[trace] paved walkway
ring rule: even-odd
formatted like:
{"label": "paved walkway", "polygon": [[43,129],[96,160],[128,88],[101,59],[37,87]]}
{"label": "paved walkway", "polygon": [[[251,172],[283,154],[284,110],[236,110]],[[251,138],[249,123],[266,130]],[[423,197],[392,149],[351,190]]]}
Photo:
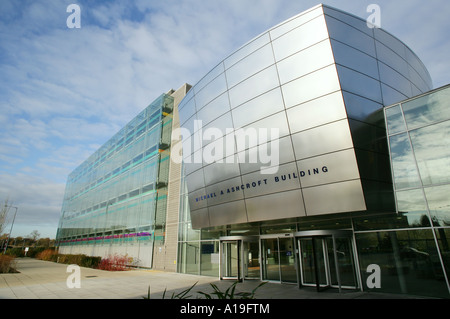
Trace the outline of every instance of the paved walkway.
{"label": "paved walkway", "polygon": [[[173,293],[178,293],[197,283],[190,293],[191,298],[205,298],[198,291],[209,293],[213,291],[209,283],[214,283],[223,291],[233,283],[226,281],[221,281],[214,277],[199,276],[142,269],[117,272],[112,272],[80,267],[80,288],[70,288],[67,283],[69,277],[69,284],[75,283],[70,279],[75,273],[67,272],[68,265],[42,261],[30,258],[16,258],[19,273],[9,274],[0,274],[0,299],[142,299],[147,296],[150,287],[150,299],[161,299],[166,289],[165,298],[169,300]],[[336,289],[318,293],[315,289],[300,289],[295,285],[268,283],[257,290],[255,297],[259,299],[398,299],[413,298],[399,295],[394,295],[356,291],[346,291],[339,293]],[[237,285],[236,291],[250,292],[261,282],[257,281],[246,281]]]}

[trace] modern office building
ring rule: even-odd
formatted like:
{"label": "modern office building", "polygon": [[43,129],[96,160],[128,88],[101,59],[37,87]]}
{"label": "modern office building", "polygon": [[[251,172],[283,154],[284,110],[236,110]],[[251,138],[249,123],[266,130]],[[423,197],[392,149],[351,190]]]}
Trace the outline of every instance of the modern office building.
{"label": "modern office building", "polygon": [[186,85],[175,94],[178,98],[165,94],[160,97],[69,176],[58,235],[61,251],[106,255],[114,252],[134,256],[138,266],[237,280],[260,280],[298,285],[304,287],[368,290],[448,298],[450,289],[448,277],[450,249],[448,245],[450,205],[446,192],[450,184],[450,173],[447,168],[450,131],[449,87],[433,90],[429,73],[418,57],[402,42],[382,29],[371,26],[363,19],[324,5],[318,5],[264,32],[221,61],[194,86]]}

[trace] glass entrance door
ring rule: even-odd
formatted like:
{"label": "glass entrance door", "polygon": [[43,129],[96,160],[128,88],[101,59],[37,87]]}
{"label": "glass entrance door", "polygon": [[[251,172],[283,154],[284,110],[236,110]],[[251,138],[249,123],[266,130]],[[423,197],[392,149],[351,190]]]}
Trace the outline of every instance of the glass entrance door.
{"label": "glass entrance door", "polygon": [[240,251],[241,241],[237,240],[232,241],[221,241],[221,279],[230,279],[241,280],[241,253]]}
{"label": "glass entrance door", "polygon": [[296,263],[295,259],[296,257],[294,243],[294,238],[280,238],[267,238],[261,239],[262,261],[263,259],[262,278],[263,280],[276,281],[290,283],[296,283],[297,281]]}
{"label": "glass entrance door", "polygon": [[231,279],[240,281],[248,279],[260,279],[260,259],[258,238],[250,236],[229,236],[220,238],[220,279]]}
{"label": "glass entrance door", "polygon": [[335,288],[346,288],[357,289],[356,269],[352,243],[350,237],[325,236],[310,236],[298,238],[300,270],[300,284],[304,286],[315,286],[319,290],[332,287]]}
{"label": "glass entrance door", "polygon": [[244,279],[260,279],[260,273],[259,242],[250,242],[242,241],[243,249],[243,273]]}
{"label": "glass entrance door", "polygon": [[327,268],[326,257],[324,253],[323,240],[320,238],[311,237],[311,238],[299,238],[301,274],[301,285],[308,286],[327,287],[329,281]]}
{"label": "glass entrance door", "polygon": [[357,285],[356,270],[355,260],[353,250],[353,246],[350,238],[340,237],[336,237],[332,238],[328,237],[327,240],[328,253],[330,256],[333,251],[333,255],[329,259],[333,261],[330,264],[330,273],[334,275],[331,276],[332,279],[331,284],[334,287],[338,287],[351,288],[356,289]]}

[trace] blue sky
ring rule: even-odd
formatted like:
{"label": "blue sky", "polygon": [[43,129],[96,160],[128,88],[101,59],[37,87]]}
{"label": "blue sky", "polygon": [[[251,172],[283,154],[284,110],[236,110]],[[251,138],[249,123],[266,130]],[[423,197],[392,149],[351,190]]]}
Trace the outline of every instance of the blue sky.
{"label": "blue sky", "polygon": [[[0,202],[7,198],[19,209],[11,236],[25,236],[36,230],[44,237],[55,238],[67,175],[159,95],[186,82],[193,85],[208,71],[229,54],[254,37],[271,27],[319,3],[307,0],[196,0],[184,1],[136,0],[111,0],[105,1],[83,0],[0,0]],[[404,41],[422,60],[429,69],[435,88],[450,83],[449,42],[450,20],[450,2],[446,0],[433,0],[361,1],[335,0],[324,3],[365,18],[369,16],[367,5],[377,3],[381,10],[381,27]],[[81,9],[81,28],[68,29],[66,20],[70,14],[65,11],[69,4],[78,4]]]}

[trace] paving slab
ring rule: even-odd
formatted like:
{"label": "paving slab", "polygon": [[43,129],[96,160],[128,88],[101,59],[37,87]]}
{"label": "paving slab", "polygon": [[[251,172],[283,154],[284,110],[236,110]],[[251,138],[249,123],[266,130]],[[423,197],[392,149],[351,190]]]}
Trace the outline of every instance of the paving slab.
{"label": "paving slab", "polygon": [[[20,273],[6,274],[0,274],[0,299],[146,299],[150,287],[150,299],[170,298],[174,294],[183,291],[196,284],[190,293],[192,299],[205,297],[198,292],[212,293],[211,284],[215,284],[223,291],[234,282],[222,281],[215,277],[200,276],[144,269],[135,269],[127,271],[109,271],[80,267],[80,288],[69,286],[75,282],[69,278],[74,272],[68,270],[68,265],[38,260],[30,258],[17,258],[17,268]],[[272,283],[268,282],[257,290],[255,295],[257,299],[390,299],[412,299],[421,297],[354,291],[344,291],[340,293],[336,290],[318,292],[314,289],[300,289],[295,285]],[[250,292],[259,285],[261,281],[245,281],[236,285],[236,292]]]}

